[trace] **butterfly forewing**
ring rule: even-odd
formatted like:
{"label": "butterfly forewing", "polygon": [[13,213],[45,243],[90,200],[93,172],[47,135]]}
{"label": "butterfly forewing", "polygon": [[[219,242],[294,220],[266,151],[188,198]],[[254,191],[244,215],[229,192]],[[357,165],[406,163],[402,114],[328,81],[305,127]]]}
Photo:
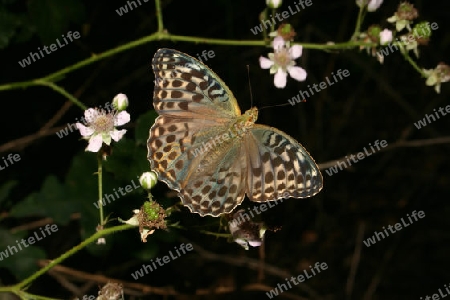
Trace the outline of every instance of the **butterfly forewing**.
{"label": "butterfly forewing", "polygon": [[[244,120],[233,94],[217,75],[206,66],[188,55],[178,51],[169,49],[160,49],[155,54],[152,64],[155,75],[154,106],[159,115],[151,129],[148,144],[148,156],[152,169],[157,172],[160,180],[166,182],[170,188],[178,191],[183,204],[196,214],[216,216],[230,212],[243,201],[245,193],[253,201],[259,202],[279,199],[283,197],[303,198],[315,195],[322,189],[322,177],[316,164],[306,150],[295,140],[279,130],[266,126],[254,124],[252,129],[240,135],[230,135],[233,125],[242,125]],[[230,139],[216,140],[218,136],[228,136]]]}
{"label": "butterfly forewing", "polygon": [[221,119],[228,119],[233,118],[241,114],[239,107],[235,98],[229,89],[212,70],[207,67],[188,55],[172,49],[161,49],[156,52],[152,62],[152,65],[155,76],[155,85],[153,102],[156,111],[161,115],[165,115],[183,118],[196,118],[200,120],[210,119],[219,122],[227,122]]}

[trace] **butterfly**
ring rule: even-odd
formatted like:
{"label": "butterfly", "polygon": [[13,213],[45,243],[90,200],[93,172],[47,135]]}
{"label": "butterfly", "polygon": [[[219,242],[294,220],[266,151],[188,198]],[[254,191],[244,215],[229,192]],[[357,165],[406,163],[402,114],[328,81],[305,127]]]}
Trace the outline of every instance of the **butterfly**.
{"label": "butterfly", "polygon": [[251,201],[262,202],[292,197],[297,198],[311,197],[319,192],[323,186],[322,174],[313,159],[301,144],[285,133],[275,128],[255,123],[259,111],[254,107],[241,114],[236,98],[224,82],[208,67],[194,58],[177,50],[162,48],[155,53],[152,64],[155,80],[153,99],[154,108],[159,115],[151,128],[147,144],[148,156],[152,170],[158,174],[158,179],[166,183],[168,187],[178,192],[182,202],[192,212],[204,215],[218,216],[225,213],[229,213],[243,201],[245,194]]}

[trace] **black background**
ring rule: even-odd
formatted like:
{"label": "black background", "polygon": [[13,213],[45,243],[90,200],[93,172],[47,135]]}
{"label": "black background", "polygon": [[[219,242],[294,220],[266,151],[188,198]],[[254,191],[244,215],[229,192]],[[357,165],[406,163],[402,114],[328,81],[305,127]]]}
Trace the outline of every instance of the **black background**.
{"label": "black background", "polygon": [[[140,284],[174,289],[177,295],[165,299],[233,299],[245,297],[249,299],[266,299],[265,291],[283,282],[286,274],[296,276],[316,262],[326,262],[329,268],[305,283],[315,294],[308,293],[298,286],[280,295],[278,299],[418,299],[434,293],[450,283],[449,187],[449,143],[390,149],[371,156],[332,176],[323,171],[324,189],[316,197],[302,200],[289,199],[260,216],[268,225],[279,230],[267,233],[264,248],[244,250],[235,244],[199,232],[213,223],[214,232],[218,230],[218,220],[191,215],[186,208],[178,217],[184,228],[166,240],[164,231],[158,235],[160,257],[181,243],[193,242],[195,251],[138,280]],[[304,49],[302,58],[296,62],[308,71],[306,83],[289,79],[285,89],[274,88],[272,75],[259,67],[258,58],[270,52],[266,47],[228,46],[181,42],[155,41],[121,53],[68,74],[59,84],[88,106],[102,105],[119,92],[126,93],[130,101],[131,124],[127,128],[131,134],[138,116],[152,109],[153,76],[150,63],[156,50],[163,47],[173,48],[194,56],[204,50],[213,50],[216,56],[206,62],[228,85],[238,100],[242,112],[251,107],[247,70],[249,64],[254,103],[258,107],[283,104],[309,84],[318,83],[338,69],[349,69],[350,76],[297,105],[267,108],[260,111],[258,123],[270,125],[284,131],[301,142],[319,164],[361,151],[376,140],[386,140],[390,146],[399,140],[430,139],[447,136],[450,117],[444,117],[417,131],[413,124],[436,108],[448,106],[449,86],[443,83],[441,94],[437,94],[397,51],[385,58],[383,65],[359,49],[332,51]],[[60,140],[52,131],[24,144],[16,140],[35,133],[67,102],[62,96],[45,87],[1,91],[2,156],[18,152],[22,158],[19,163],[0,172],[2,182],[12,178],[19,181],[8,202],[1,207],[3,215],[28,194],[39,189],[45,176],[54,174],[63,180],[75,154],[83,151],[86,145],[76,133]],[[23,68],[16,63],[44,44],[36,35],[25,43],[13,43],[0,52],[1,84],[32,79],[46,75],[93,55],[151,34],[157,30],[154,4],[151,0],[120,18],[115,11],[126,1],[82,1],[87,15],[81,24],[71,24],[69,30],[81,32],[81,39]],[[249,30],[259,24],[258,15],[265,7],[265,1],[178,1],[162,2],[165,29],[171,34],[235,40],[261,39]],[[312,6],[288,19],[297,32],[296,42],[310,43],[345,42],[353,32],[358,11],[355,1],[314,1]],[[147,262],[129,258],[132,253],[146,250],[146,244],[140,244],[135,230],[111,235],[108,240],[114,247],[98,256],[83,250],[62,264],[74,269],[135,283],[129,274]],[[441,61],[449,63],[449,4],[445,1],[415,1],[420,19],[439,24],[428,45],[420,48],[419,67],[432,69]],[[357,231],[363,232],[364,240],[384,226],[393,225],[415,210],[425,212],[425,218],[368,248],[361,244]],[[50,259],[58,256],[80,242],[79,223],[75,220],[60,229],[62,233],[44,245]],[[33,293],[66,299],[74,296],[56,277],[46,274],[29,287]],[[377,23],[384,27],[393,28],[386,20],[396,9],[399,1],[386,1],[377,12],[368,14],[362,29]],[[78,107],[72,106],[55,125],[59,129],[83,114]],[[346,289],[351,267],[359,258],[350,297]],[[129,299],[159,299],[164,297],[140,292],[125,296]],[[153,193],[157,199],[172,196],[161,182]],[[3,269],[2,282],[8,285],[16,282],[13,272]],[[75,283],[94,282],[87,294],[94,295],[102,283],[78,278]],[[26,11],[26,2],[19,2],[7,8],[13,11]],[[7,219],[3,225],[11,227],[29,221]],[[128,214],[116,205],[118,215]],[[283,10],[290,4],[284,1]]]}

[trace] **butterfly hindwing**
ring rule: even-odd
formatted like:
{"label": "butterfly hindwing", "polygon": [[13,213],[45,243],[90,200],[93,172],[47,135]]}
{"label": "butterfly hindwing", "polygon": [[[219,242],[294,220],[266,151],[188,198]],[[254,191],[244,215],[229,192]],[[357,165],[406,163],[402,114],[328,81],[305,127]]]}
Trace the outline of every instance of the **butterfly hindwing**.
{"label": "butterfly hindwing", "polygon": [[307,151],[294,139],[276,128],[255,124],[250,134],[246,136],[247,153],[249,164],[248,168],[247,185],[248,189],[247,194],[250,200],[258,202],[268,201],[291,197],[298,198],[304,198],[312,196],[319,192],[322,188],[323,182],[322,176],[318,167]]}

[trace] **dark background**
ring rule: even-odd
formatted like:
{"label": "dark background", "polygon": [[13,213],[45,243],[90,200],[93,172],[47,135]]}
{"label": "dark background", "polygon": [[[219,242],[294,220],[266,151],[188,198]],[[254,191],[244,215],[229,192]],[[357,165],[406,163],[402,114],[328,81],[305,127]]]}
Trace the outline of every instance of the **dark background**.
{"label": "dark background", "polygon": [[[265,293],[289,276],[297,276],[316,262],[326,262],[329,269],[280,295],[279,299],[417,299],[437,292],[450,282],[449,184],[449,143],[391,148],[371,156],[332,176],[323,171],[324,189],[316,197],[302,200],[289,199],[259,216],[269,227],[279,229],[267,233],[264,247],[245,250],[225,239],[203,234],[201,230],[219,232],[219,218],[202,218],[183,209],[171,217],[171,222],[179,222],[183,229],[156,232],[146,244],[141,243],[136,229],[107,236],[107,246],[90,246],[62,263],[70,269],[123,281],[127,299],[170,299],[265,299]],[[318,83],[338,69],[349,69],[350,76],[296,106],[273,107],[261,110],[258,122],[279,128],[300,141],[319,164],[361,151],[376,140],[386,140],[390,146],[401,140],[433,139],[447,136],[450,117],[444,117],[419,130],[413,124],[435,109],[448,105],[449,87],[443,83],[441,94],[437,94],[403,58],[398,51],[386,57],[383,65],[359,49],[332,51],[304,49],[302,58],[296,62],[309,72],[305,83],[289,79],[285,90],[273,87],[273,76],[259,67],[258,57],[267,55],[270,49],[246,46],[226,46],[165,41],[155,41],[129,50],[92,64],[69,74],[58,83],[88,106],[101,106],[119,92],[126,93],[130,101],[131,122],[127,127],[127,137],[133,138],[137,118],[152,109],[153,74],[150,63],[156,50],[163,47],[173,48],[194,56],[204,50],[213,50],[216,56],[206,62],[228,85],[238,100],[242,112],[251,107],[247,70],[249,64],[254,103],[258,107],[283,104],[309,84]],[[83,115],[77,106],[69,107],[50,130],[36,134],[61,108],[67,100],[47,87],[1,91],[1,156],[19,152],[21,161],[0,172],[1,184],[16,180],[17,184],[0,204],[2,219],[0,225],[6,231],[53,216],[45,213],[27,214],[20,218],[8,213],[31,193],[41,190],[46,177],[52,175],[66,184],[75,155],[86,157],[86,177],[77,179],[78,189],[96,185],[96,165],[91,154],[82,154],[86,144],[76,132],[60,140],[54,133]],[[44,76],[96,54],[151,34],[157,30],[154,2],[150,1],[120,17],[115,11],[126,1],[67,1],[67,8],[75,16],[58,35],[79,30],[81,38],[22,69],[17,62],[39,47],[55,40],[50,34],[53,22],[62,23],[51,18],[55,1],[30,1],[2,1],[2,12],[30,17],[29,23],[17,27],[16,31],[34,29],[29,36],[8,38],[0,57],[0,84],[29,80]],[[259,24],[258,16],[265,6],[265,1],[178,1],[162,1],[165,28],[171,34],[235,40],[262,39],[249,30]],[[353,32],[358,11],[355,1],[313,1],[313,5],[288,19],[297,32],[296,41],[307,43],[346,42]],[[440,27],[433,34],[428,46],[421,46],[418,63],[421,68],[432,69],[441,61],[449,63],[449,4],[445,1],[415,1],[420,21],[436,22]],[[71,205],[57,234],[39,244],[49,260],[57,257],[86,238],[86,218],[94,225],[98,218],[92,204],[96,196],[95,187],[89,199],[83,198],[93,215],[86,215],[86,210]],[[65,299],[73,298],[76,292],[67,282],[80,286],[91,283],[76,296],[95,295],[104,282],[57,271],[37,279],[27,290],[32,293]],[[130,274],[155,257],[161,257],[183,242],[192,242],[195,250],[135,282]],[[361,243],[384,226],[393,225],[415,210],[425,212],[426,217],[368,248]],[[128,219],[131,209],[139,207],[146,196],[137,192],[106,206],[106,213]],[[397,9],[398,1],[386,1],[377,12],[368,14],[362,29],[374,24],[392,28],[386,20]],[[162,182],[151,193],[165,206],[175,203],[177,199]],[[25,277],[16,273],[13,265],[0,267],[0,281],[9,286]],[[122,178],[115,171],[106,179],[110,188],[124,186],[136,177]],[[149,167],[145,157],[145,145],[137,144],[139,156],[132,158]],[[55,199],[63,204],[70,195],[61,192]],[[27,209],[40,211],[45,204],[37,203]],[[37,229],[30,225],[23,235],[28,237]],[[153,292],[144,291],[143,286],[164,288]],[[291,1],[285,1],[281,10],[286,10]],[[32,135],[32,139],[24,142],[19,139]],[[244,208],[253,205],[245,199]],[[30,263],[37,269],[37,259]]]}

